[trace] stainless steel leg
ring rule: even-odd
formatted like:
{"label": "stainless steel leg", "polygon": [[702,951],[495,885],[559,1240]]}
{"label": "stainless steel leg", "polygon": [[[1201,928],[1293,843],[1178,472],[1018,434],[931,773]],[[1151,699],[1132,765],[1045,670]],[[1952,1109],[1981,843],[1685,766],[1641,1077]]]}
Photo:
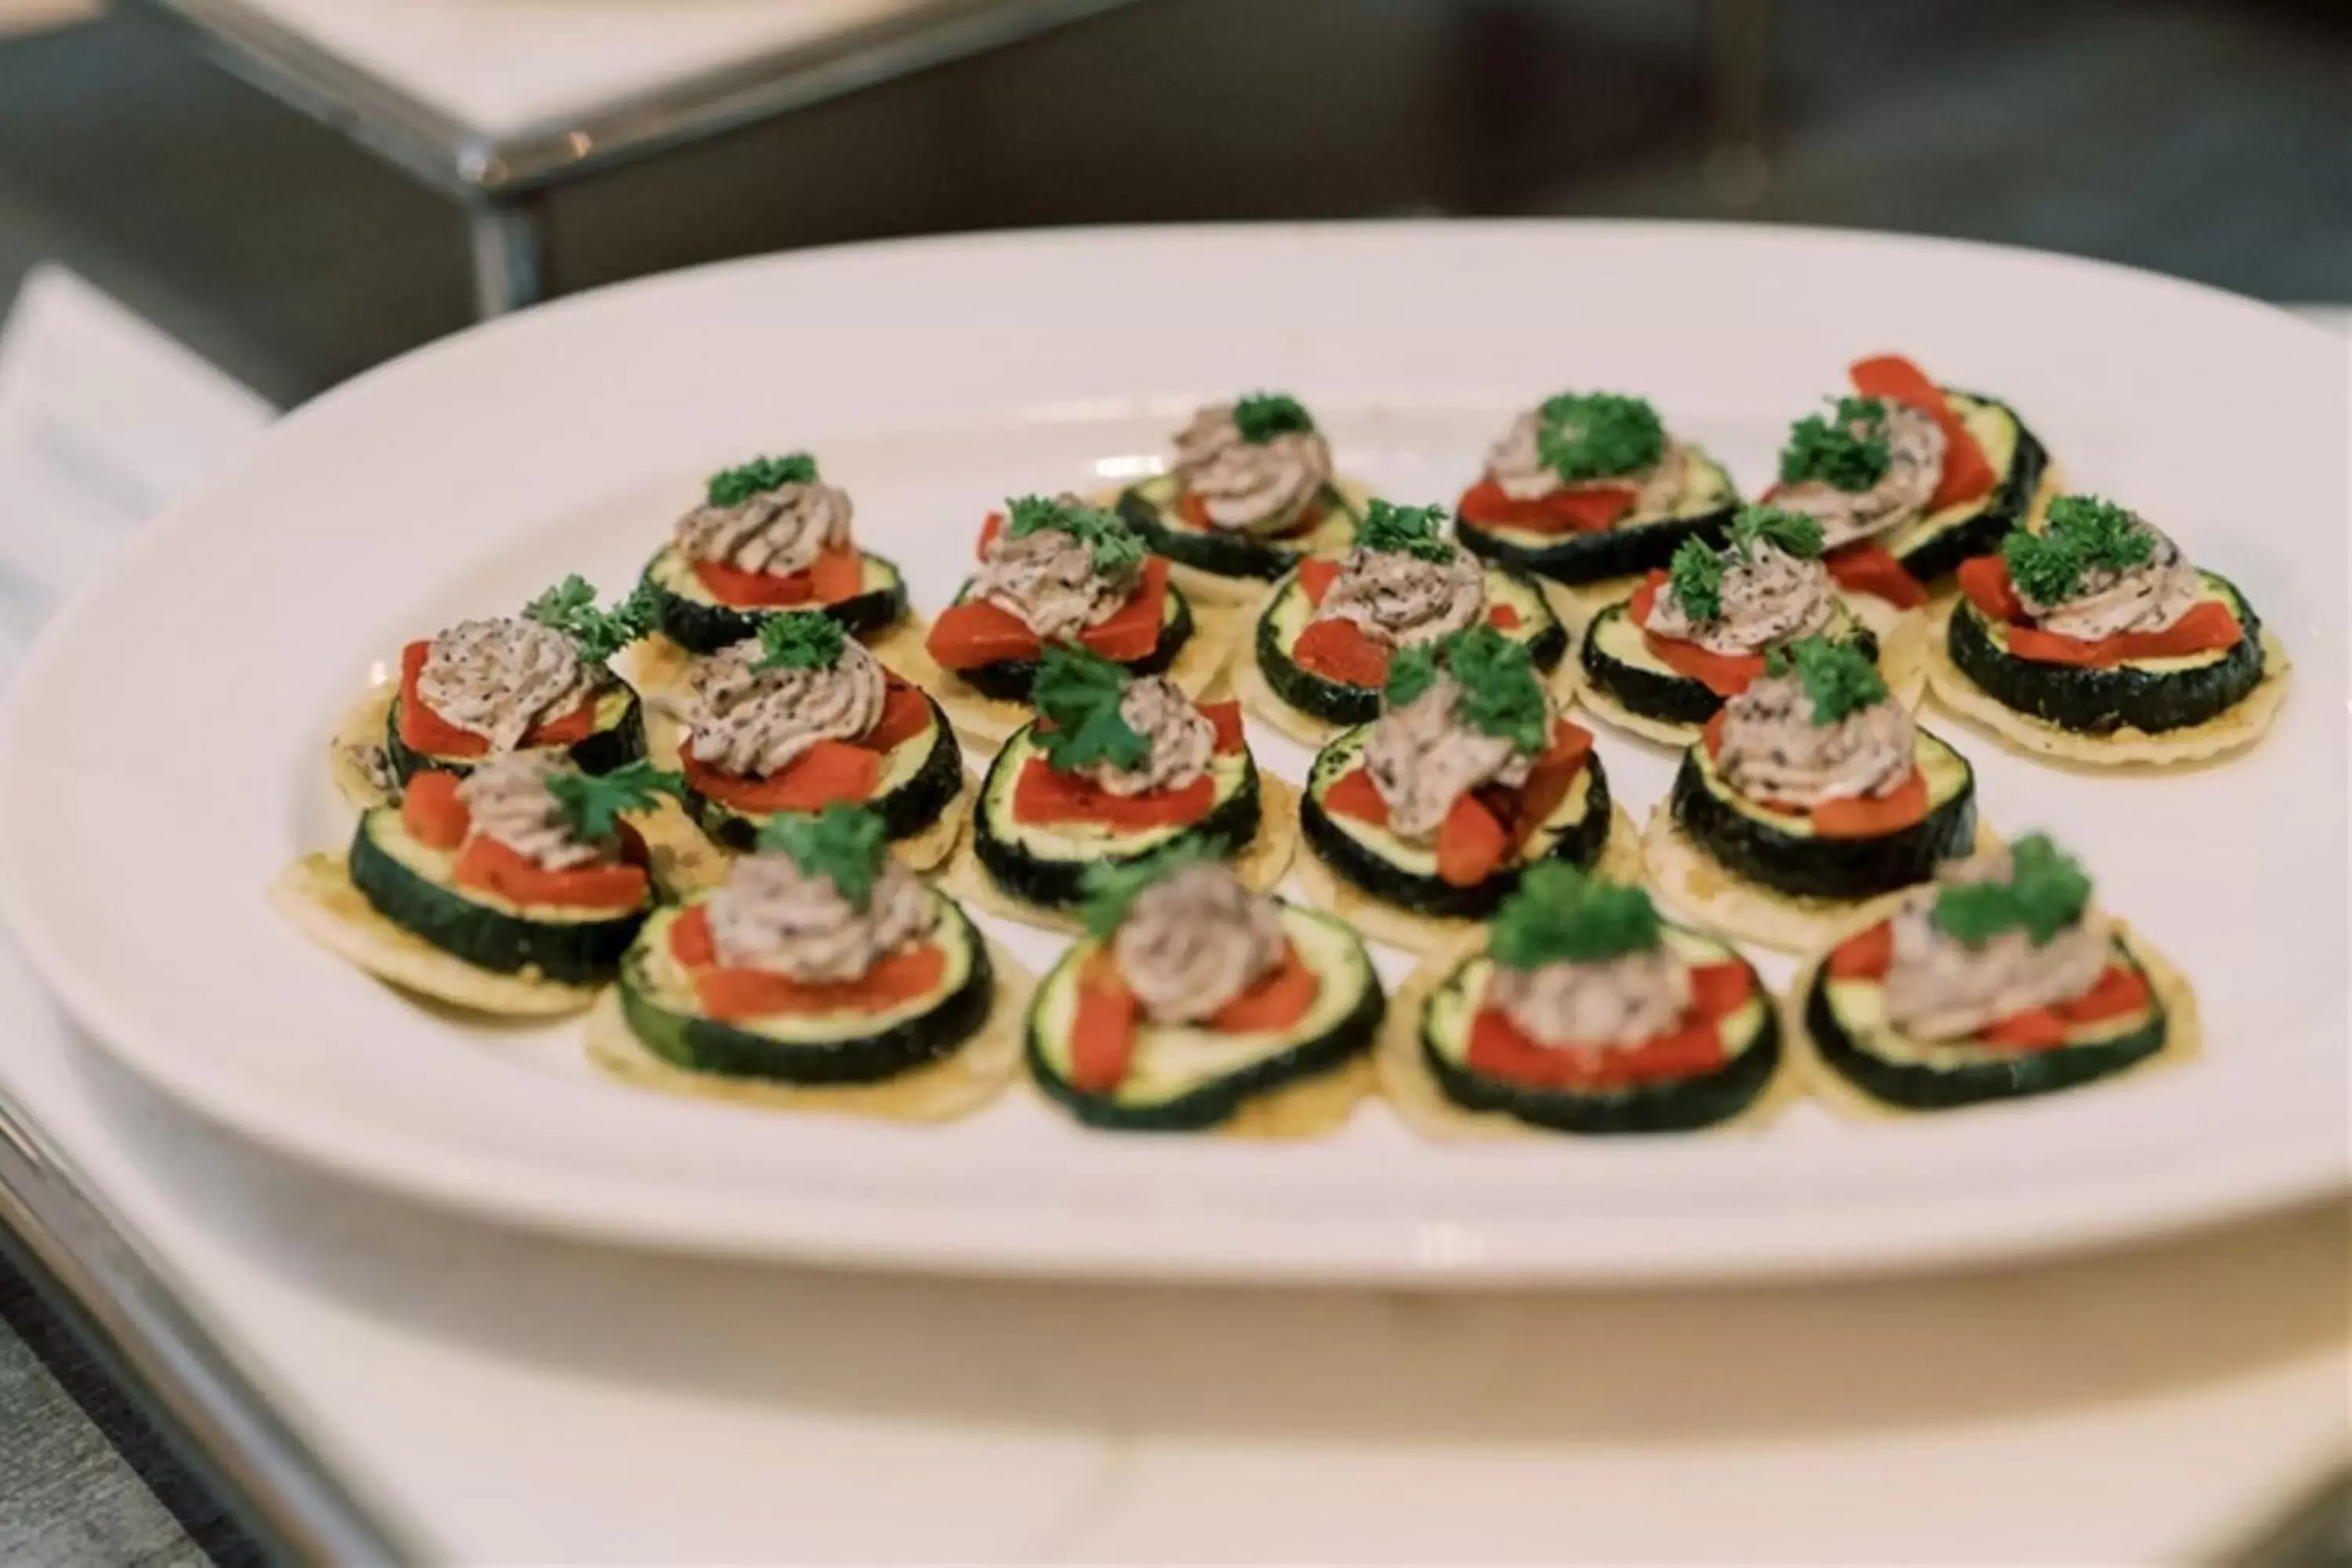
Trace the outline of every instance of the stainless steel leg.
{"label": "stainless steel leg", "polygon": [[544,289],[544,242],[540,208],[535,198],[526,197],[511,202],[488,202],[468,208],[467,216],[477,316],[485,320],[530,306],[542,299]]}

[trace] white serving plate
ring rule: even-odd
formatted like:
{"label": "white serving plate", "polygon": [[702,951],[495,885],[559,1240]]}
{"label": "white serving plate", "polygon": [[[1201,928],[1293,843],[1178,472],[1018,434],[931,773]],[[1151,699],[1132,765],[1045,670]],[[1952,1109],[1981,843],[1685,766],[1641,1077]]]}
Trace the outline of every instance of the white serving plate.
{"label": "white serving plate", "polygon": [[[1892,1268],[2046,1251],[2207,1223],[2346,1185],[2345,401],[2340,344],[2252,302],[2116,267],[1957,244],[1788,230],[1543,223],[1003,236],[850,248],[717,267],[595,293],[463,334],[376,371],[289,417],[241,475],[167,519],[44,635],[0,710],[0,901],[30,957],[72,1014],[127,1063],[205,1114],[303,1158],[444,1205],[614,1242],[955,1269],[1427,1282],[1753,1276]],[[2076,483],[2136,503],[2248,591],[2299,665],[2279,730],[2250,756],[2182,776],[2094,777],[2036,766],[1931,715],[1978,763],[1983,810],[2004,831],[2048,826],[2088,858],[2108,900],[2191,973],[2210,1036],[2197,1062],[2040,1102],[1866,1126],[1803,1105],[1761,1134],[1442,1149],[1417,1142],[1375,1104],[1336,1140],[1297,1147],[1084,1133],[1024,1094],[945,1130],[790,1117],[653,1096],[595,1077],[569,1029],[469,1029],[416,1006],[311,947],[271,914],[261,889],[285,859],[349,831],[320,762],[333,717],[404,638],[465,613],[504,609],[568,569],[623,584],[706,471],[754,451],[809,446],[856,498],[862,541],[902,563],[919,608],[941,605],[964,571],[980,515],[1003,495],[1137,471],[1195,402],[1253,385],[1297,390],[1333,433],[1343,465],[1401,500],[1450,499],[1511,410],[1563,384],[1638,389],[1759,486],[1781,431],[1864,353],[1891,348],[2017,405]],[[1668,756],[1601,729],[1604,758],[1637,816],[1664,791]],[[1296,779],[1306,753],[1253,731],[1270,765]],[[1000,927],[1040,967],[1057,939]]]}

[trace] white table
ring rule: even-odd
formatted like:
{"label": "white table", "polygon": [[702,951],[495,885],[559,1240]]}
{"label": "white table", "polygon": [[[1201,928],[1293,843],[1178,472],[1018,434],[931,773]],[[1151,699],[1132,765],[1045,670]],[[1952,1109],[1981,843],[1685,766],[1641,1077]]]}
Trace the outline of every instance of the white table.
{"label": "white table", "polygon": [[536,301],[544,285],[536,197],[556,184],[1038,33],[1130,0],[136,0],[184,26],[232,69],[460,202],[467,217],[478,309],[485,317]]}

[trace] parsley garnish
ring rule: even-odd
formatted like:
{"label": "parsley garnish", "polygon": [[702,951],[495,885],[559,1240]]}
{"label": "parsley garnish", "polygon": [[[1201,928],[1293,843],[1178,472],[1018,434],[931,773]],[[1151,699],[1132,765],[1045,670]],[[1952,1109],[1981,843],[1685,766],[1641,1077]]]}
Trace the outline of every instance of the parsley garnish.
{"label": "parsley garnish", "polygon": [[758,638],[761,650],[751,668],[754,669],[831,669],[839,660],[848,640],[841,625],[824,612],[800,611],[771,616],[761,623]]}
{"label": "parsley garnish", "polygon": [[2006,882],[1952,883],[1942,888],[1937,896],[1931,919],[1939,929],[1969,948],[1980,948],[2007,931],[2021,930],[2035,947],[2044,945],[2082,919],[2092,887],[2079,862],[2056,847],[2046,835],[2035,832],[2018,840],[2011,848],[2011,876]]}
{"label": "parsley garnish", "polygon": [[606,609],[597,607],[595,587],[575,573],[533,599],[522,612],[525,617],[556,631],[572,641],[583,661],[599,666],[651,629],[657,616],[652,589],[643,583],[626,597]]}
{"label": "parsley garnish", "polygon": [[1725,569],[1721,555],[1696,537],[1685,539],[1677,547],[1669,564],[1668,590],[1692,621],[1712,621],[1722,615],[1721,588]]}
{"label": "parsley garnish", "polygon": [[1082,918],[1089,934],[1107,941],[1122,922],[1136,899],[1152,886],[1187,867],[1214,858],[1212,848],[1197,839],[1179,841],[1152,853],[1130,860],[1097,862],[1087,867],[1081,880],[1086,900]]}
{"label": "parsley garnish", "polygon": [[711,475],[707,483],[708,503],[717,506],[736,506],[758,494],[789,484],[814,484],[819,476],[814,458],[804,452],[795,452],[781,458],[762,457]]}
{"label": "parsley garnish", "polygon": [[1244,442],[1262,445],[1284,434],[1310,433],[1316,428],[1312,419],[1301,404],[1287,395],[1273,393],[1256,393],[1240,398],[1234,406],[1234,421]]}
{"label": "parsley garnish", "polygon": [[1885,404],[1874,399],[1848,396],[1836,399],[1833,419],[1811,415],[1792,425],[1788,444],[1780,457],[1780,478],[1784,484],[1818,480],[1848,493],[1867,490],[1884,479],[1891,461],[1885,429]]}
{"label": "parsley garnish", "polygon": [[1507,637],[1483,622],[1450,637],[1435,647],[1402,648],[1392,657],[1384,696],[1389,709],[1406,707],[1431,689],[1442,667],[1462,688],[1454,710],[1467,725],[1484,733],[1509,740],[1519,752],[1540,753],[1550,740],[1551,710],[1525,644]]}
{"label": "parsley garnish", "polygon": [[1077,645],[1056,642],[1044,647],[1033,687],[1033,704],[1052,727],[1035,732],[1050,767],[1066,773],[1102,763],[1124,771],[1139,767],[1150,754],[1150,742],[1125,720],[1120,706],[1129,683],[1129,672],[1121,666]]}
{"label": "parsley garnish", "polygon": [[1569,483],[1629,475],[1656,465],[1664,456],[1667,437],[1654,407],[1644,399],[1606,393],[1559,395],[1540,404],[1537,448],[1541,461]]}
{"label": "parsley garnish", "polygon": [[1049,530],[1062,531],[1088,547],[1096,573],[1113,577],[1140,565],[1146,552],[1141,541],[1116,513],[1078,503],[1032,495],[1009,500],[1004,535],[1016,539]]}
{"label": "parsley garnish", "polygon": [[1814,724],[1829,725],[1886,700],[1889,691],[1874,663],[1853,641],[1835,641],[1815,633],[1766,655],[1767,674],[1777,677],[1793,673],[1811,700]]}
{"label": "parsley garnish", "polygon": [[1436,506],[1407,508],[1374,498],[1354,536],[1356,545],[1374,552],[1407,554],[1427,562],[1441,563],[1453,560],[1456,548],[1443,537],[1444,510]]}
{"label": "parsley garnish", "polygon": [[570,771],[550,773],[545,784],[570,832],[583,842],[596,842],[613,835],[623,814],[651,809],[662,796],[677,797],[684,784],[680,774],[658,770],[638,760],[600,775]]}
{"label": "parsley garnish", "polygon": [[1802,560],[1819,560],[1823,552],[1824,533],[1818,521],[1804,513],[1767,505],[1744,506],[1729,527],[1729,541],[1744,560],[1751,559],[1758,542],[1769,542],[1789,555]]}
{"label": "parsley garnish", "polygon": [[2011,532],[2002,541],[2001,554],[2013,585],[2024,598],[2044,605],[2059,605],[2073,596],[2079,585],[2084,563],[2079,548],[2068,539],[2050,532],[2038,533],[2021,529]]}
{"label": "parsley garnish", "polygon": [[1652,900],[1641,888],[1605,881],[1562,861],[1541,860],[1525,869],[1516,891],[1503,903],[1488,928],[1488,952],[1497,966],[1524,971],[1556,963],[1596,963],[1657,948],[1663,940],[1662,924]]}
{"label": "parsley garnish", "polygon": [[831,880],[853,909],[864,913],[870,907],[871,892],[887,856],[887,830],[879,816],[864,806],[836,802],[818,813],[783,812],[770,818],[760,829],[756,844],[761,850],[783,854],[804,874]]}
{"label": "parsley garnish", "polygon": [[2156,548],[2155,536],[2127,510],[2095,496],[2069,495],[2052,501],[2042,532],[2017,530],[2002,542],[2002,556],[2013,584],[2023,597],[2046,606],[2064,603],[2079,591],[2084,572],[2103,568],[2117,574],[2148,563]]}

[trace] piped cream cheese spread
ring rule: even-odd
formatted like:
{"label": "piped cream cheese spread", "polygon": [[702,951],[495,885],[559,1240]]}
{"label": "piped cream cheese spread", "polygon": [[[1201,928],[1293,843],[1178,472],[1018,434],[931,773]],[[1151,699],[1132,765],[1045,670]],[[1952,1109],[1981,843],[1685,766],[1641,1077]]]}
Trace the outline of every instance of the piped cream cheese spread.
{"label": "piped cream cheese spread", "polygon": [[1488,782],[1515,789],[1527,782],[1534,759],[1507,738],[1486,733],[1466,722],[1454,710],[1463,688],[1451,675],[1443,673],[1412,703],[1386,710],[1373,726],[1363,750],[1367,772],[1388,809],[1390,830],[1412,842],[1433,840],[1457,798]]}
{"label": "piped cream cheese spread", "polygon": [[1355,623],[1370,640],[1393,648],[1434,644],[1478,622],[1486,607],[1485,575],[1477,558],[1456,546],[1446,561],[1432,562],[1402,551],[1373,551],[1360,545],[1351,549],[1339,574],[1332,580],[1316,613],[1315,619],[1344,619]]}
{"label": "piped cream cheese spread", "polygon": [[1729,655],[1751,654],[1827,628],[1834,616],[1835,601],[1827,570],[1820,562],[1791,555],[1768,541],[1758,540],[1744,557],[1737,549],[1727,553],[1720,586],[1721,614],[1706,619],[1693,617],[1671,590],[1656,594],[1645,627],[1662,637],[1692,642],[1713,652]]}
{"label": "piped cream cheese spread", "polygon": [[[1925,515],[1941,478],[1948,438],[1933,416],[1906,405],[1886,402],[1883,426],[1889,458],[1886,469],[1875,483],[1861,490],[1846,491],[1818,479],[1781,485],[1770,497],[1771,505],[1810,515],[1822,524],[1826,550],[1899,528]],[[1852,426],[1860,435],[1864,426]]]}
{"label": "piped cream cheese spread", "polygon": [[1150,676],[1131,680],[1120,699],[1119,715],[1150,748],[1143,761],[1132,769],[1122,769],[1106,761],[1081,771],[1112,795],[1131,796],[1150,791],[1184,788],[1208,771],[1215,748],[1215,729],[1189,696],[1164,676]]}
{"label": "piped cream cheese spread", "polygon": [[1487,997],[1522,1033],[1540,1044],[1558,1048],[1586,1046],[1628,1047],[1675,1028],[1692,1001],[1693,988],[1687,964],[1669,947],[1663,945],[1596,962],[1554,962],[1526,970],[1496,965],[1489,979]]}
{"label": "piped cream cheese spread", "polygon": [[1175,438],[1174,474],[1184,492],[1197,499],[1208,521],[1218,529],[1239,531],[1287,523],[1314,500],[1333,473],[1328,440],[1315,430],[1286,430],[1256,443],[1246,439],[1236,423],[1234,406],[1223,404],[1202,408]]}
{"label": "piped cream cheese spread", "polygon": [[829,877],[805,871],[785,853],[769,852],[738,858],[705,906],[716,957],[720,965],[764,970],[803,984],[837,984],[857,980],[883,958],[927,935],[938,919],[937,902],[918,877],[895,859],[884,859],[874,879],[866,910],[857,909]]}
{"label": "piped cream cheese spread", "polygon": [[1801,681],[1793,675],[1762,676],[1726,703],[1716,768],[1727,784],[1748,798],[1806,810],[1827,800],[1884,796],[1904,784],[1916,765],[1916,726],[1909,711],[1898,701],[1885,699],[1827,724],[1815,722],[1812,700]]}
{"label": "piped cream cheese spread", "polygon": [[861,644],[847,639],[831,668],[760,668],[761,644],[753,639],[733,645],[699,662],[693,674],[687,748],[697,761],[733,775],[768,776],[783,770],[824,739],[855,741],[873,729],[883,710],[886,681],[882,666]]}
{"label": "piped cream cheese spread", "polygon": [[2127,632],[2152,633],[2168,629],[2196,604],[2201,590],[2200,575],[2173,540],[2143,521],[2138,526],[2153,538],[2149,559],[2137,565],[2121,568],[2095,564],[2084,569],[2076,592],[2059,604],[2042,604],[2019,588],[2019,601],[2042,629],[2090,642]]}
{"label": "piped cream cheese spread", "polygon": [[679,520],[676,533],[677,548],[690,560],[712,562],[749,572],[782,576],[809,568],[822,552],[848,547],[853,506],[845,491],[820,481],[790,482],[756,492],[731,505],[700,504]]}
{"label": "piped cream cheese spread", "polygon": [[[971,589],[971,596],[998,605],[1018,617],[1043,639],[1073,637],[1086,628],[1107,620],[1134,595],[1141,568],[1108,574],[1097,571],[1090,546],[1062,529],[1044,528],[1024,535],[1000,534],[992,542]],[[1064,499],[1072,506],[1084,505],[1075,497]]]}
{"label": "piped cream cheese spread", "polygon": [[[1937,885],[1915,892],[1892,919],[1893,956],[1885,979],[1885,998],[1890,1023],[1917,1039],[1942,1040],[1967,1037],[2004,1017],[2078,998],[2092,988],[2110,962],[2114,931],[2105,915],[2086,905],[2079,921],[2038,945],[2024,930],[2005,930],[1975,948],[1950,935],[1934,921]],[[1945,867],[1938,874],[1938,885],[2007,880],[2012,872],[2011,852],[1996,847]]]}
{"label": "piped cream cheese spread", "polygon": [[492,839],[546,869],[562,870],[609,862],[618,858],[618,839],[598,844],[578,838],[548,784],[556,773],[572,771],[570,764],[541,752],[511,752],[491,757],[478,765],[457,786],[458,797],[467,809],[470,833]]}
{"label": "piped cream cheese spread", "polygon": [[1211,1016],[1281,963],[1287,943],[1276,901],[1250,890],[1228,865],[1204,861],[1177,869],[1136,896],[1113,936],[1112,949],[1119,969],[1149,1017],[1161,1024],[1196,1023]]}
{"label": "piped cream cheese spread", "polygon": [[464,621],[434,637],[417,678],[417,694],[443,721],[487,740],[493,753],[512,751],[535,723],[569,713],[598,685],[598,673],[583,663],[572,642],[558,631],[525,618],[503,617]]}

